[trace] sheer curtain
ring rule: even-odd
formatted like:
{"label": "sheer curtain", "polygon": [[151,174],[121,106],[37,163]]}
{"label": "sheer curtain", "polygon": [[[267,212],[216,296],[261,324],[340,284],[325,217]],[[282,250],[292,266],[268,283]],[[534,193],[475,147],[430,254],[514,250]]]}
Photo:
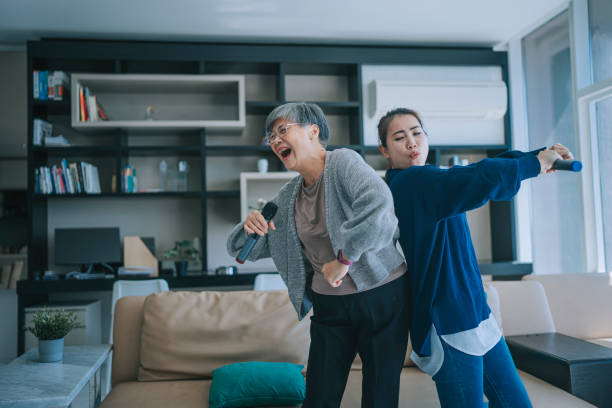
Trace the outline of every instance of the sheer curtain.
{"label": "sheer curtain", "polygon": [[[524,38],[522,43],[525,73],[529,139],[530,147],[534,149],[559,142],[576,152],[572,87],[568,12],[566,11]],[[584,271],[582,246],[583,238],[580,178],[575,174],[564,171],[550,175],[538,177],[530,182],[532,204],[531,215],[534,273],[540,274],[553,273],[578,273]]]}

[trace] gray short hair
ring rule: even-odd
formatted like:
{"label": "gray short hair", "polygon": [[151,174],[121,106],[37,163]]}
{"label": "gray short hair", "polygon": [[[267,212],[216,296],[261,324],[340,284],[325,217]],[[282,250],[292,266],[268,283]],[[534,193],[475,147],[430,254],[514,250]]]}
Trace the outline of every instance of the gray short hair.
{"label": "gray short hair", "polygon": [[267,117],[265,124],[266,133],[271,132],[273,124],[279,119],[285,119],[302,125],[316,124],[319,128],[319,140],[323,146],[326,146],[329,138],[329,128],[324,114],[321,108],[317,105],[312,103],[298,102],[284,104],[276,107]]}

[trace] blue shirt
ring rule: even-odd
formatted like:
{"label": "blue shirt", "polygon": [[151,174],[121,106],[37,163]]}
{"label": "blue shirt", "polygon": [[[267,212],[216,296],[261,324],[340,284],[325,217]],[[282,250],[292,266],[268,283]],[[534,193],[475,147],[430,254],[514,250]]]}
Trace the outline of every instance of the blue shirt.
{"label": "blue shirt", "polygon": [[475,328],[490,315],[473,246],[465,212],[483,206],[489,200],[499,201],[510,200],[519,191],[521,180],[539,175],[540,165],[536,155],[513,151],[466,166],[456,166],[449,169],[441,169],[432,165],[415,166],[402,170],[387,170],[386,177],[394,199],[396,215],[399,221],[400,243],[406,259],[412,286],[412,315],[411,338],[414,351],[421,356],[430,356],[429,332],[432,323],[439,335],[453,334]]}

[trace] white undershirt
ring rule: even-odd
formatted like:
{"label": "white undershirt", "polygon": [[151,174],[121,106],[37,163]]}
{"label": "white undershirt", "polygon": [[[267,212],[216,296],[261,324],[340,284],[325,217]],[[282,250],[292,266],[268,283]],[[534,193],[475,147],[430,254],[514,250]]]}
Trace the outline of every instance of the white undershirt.
{"label": "white undershirt", "polygon": [[484,320],[475,328],[460,332],[439,336],[433,324],[430,330],[430,339],[431,355],[426,357],[420,357],[413,350],[409,358],[424,372],[433,377],[442,366],[444,359],[444,352],[440,338],[445,341],[448,345],[464,353],[476,356],[482,356],[495,346],[501,338],[502,332],[493,315],[491,313],[488,318]]}

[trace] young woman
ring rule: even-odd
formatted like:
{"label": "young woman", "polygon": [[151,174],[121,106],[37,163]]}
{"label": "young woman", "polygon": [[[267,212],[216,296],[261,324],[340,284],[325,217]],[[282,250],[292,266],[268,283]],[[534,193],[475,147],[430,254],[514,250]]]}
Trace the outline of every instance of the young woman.
{"label": "young woman", "polygon": [[490,407],[530,407],[531,403],[515,367],[499,328],[488,307],[466,217],[465,212],[480,207],[490,200],[509,200],[518,192],[521,181],[550,171],[555,159],[572,159],[571,153],[561,145],[531,153],[509,152],[492,159],[486,159],[468,166],[457,166],[445,169],[425,164],[429,149],[428,138],[419,115],[413,110],[400,108],[389,112],[379,121],[379,150],[391,163],[386,175],[393,197],[400,228],[400,243],[407,261],[408,271],[411,281],[412,323],[410,335],[413,347],[412,360],[424,371],[434,378],[442,407],[483,407],[483,393],[488,397]]}
{"label": "young woman", "polygon": [[233,257],[244,245],[248,234],[257,233],[261,236],[249,256],[249,261],[271,256],[288,289],[290,298],[301,320],[313,306],[314,311],[311,321],[311,343],[308,357],[306,396],[303,406],[309,408],[339,407],[353,360],[358,351],[363,361],[362,407],[397,407],[399,398],[399,380],[408,340],[409,317],[408,282],[404,260],[395,246],[397,223],[389,190],[383,181],[356,152],[346,149],[325,151],[329,134],[327,123],[322,111],[316,104],[290,103],[275,108],[266,119],[267,142],[288,170],[297,171],[299,175],[287,183],[272,200],[279,208],[269,225],[259,211],[252,211],[243,223],[236,226],[228,238],[228,251]]}

